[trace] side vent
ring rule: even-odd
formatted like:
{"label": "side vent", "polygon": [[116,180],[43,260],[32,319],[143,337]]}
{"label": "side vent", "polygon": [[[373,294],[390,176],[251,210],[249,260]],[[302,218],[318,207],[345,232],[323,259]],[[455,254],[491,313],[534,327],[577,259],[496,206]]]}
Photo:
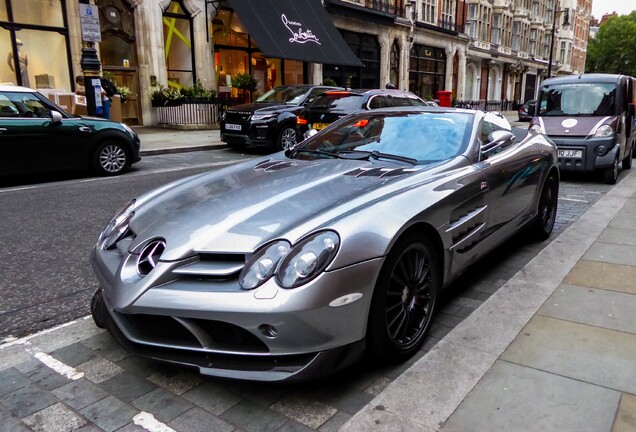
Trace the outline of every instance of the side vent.
{"label": "side vent", "polygon": [[345,174],[345,175],[357,177],[376,177],[380,178],[387,177],[391,177],[407,175],[420,170],[416,168],[398,168],[394,169],[388,168],[358,168]]}
{"label": "side vent", "polygon": [[272,171],[276,171],[294,166],[296,165],[291,162],[286,161],[272,160],[267,160],[259,163],[253,168],[256,170],[262,170],[266,172]]}

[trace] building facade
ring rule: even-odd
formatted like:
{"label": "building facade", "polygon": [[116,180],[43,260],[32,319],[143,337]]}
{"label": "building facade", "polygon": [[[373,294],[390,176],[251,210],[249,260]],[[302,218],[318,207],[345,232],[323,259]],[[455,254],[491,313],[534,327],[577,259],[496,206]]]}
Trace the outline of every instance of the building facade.
{"label": "building facade", "polygon": [[[264,21],[263,7],[296,4],[291,0],[248,1],[242,0],[90,0],[99,10],[101,42],[95,44],[104,74],[130,90],[130,96],[123,108],[123,120],[130,124],[155,124],[156,118],[149,97],[150,92],[160,86],[179,88],[200,84],[221,94],[233,95],[232,78],[239,73],[251,74],[257,82],[256,95],[281,84],[334,82],[338,85],[356,88],[378,88],[389,82],[426,98],[436,98],[438,90],[451,90],[456,100],[505,100],[521,102],[533,98],[540,82],[546,75],[554,26],[553,74],[583,72],[589,29],[591,0],[497,0],[309,0],[326,12],[329,22],[311,22],[317,29],[335,26],[335,31],[319,43],[304,22],[303,11],[288,12],[285,18],[286,38],[307,47],[332,43],[333,57],[313,57],[275,49],[263,36],[272,26]],[[0,81],[54,91],[75,91],[74,77],[81,74],[82,41],[78,0],[0,0],[0,47],[8,58],[0,64]],[[251,18],[245,4],[254,9]],[[567,15],[570,25],[562,26]]]}

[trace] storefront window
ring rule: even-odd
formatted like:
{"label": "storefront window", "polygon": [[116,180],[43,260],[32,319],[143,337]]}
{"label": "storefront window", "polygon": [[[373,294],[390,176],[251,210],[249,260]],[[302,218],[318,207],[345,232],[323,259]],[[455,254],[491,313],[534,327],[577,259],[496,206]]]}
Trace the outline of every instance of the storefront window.
{"label": "storefront window", "polygon": [[380,48],[376,37],[371,35],[341,30],[342,35],[345,40],[356,56],[363,62],[364,66],[360,67],[329,65],[323,65],[323,80],[327,79],[331,79],[335,81],[337,85],[355,88],[378,88],[380,84]]}
{"label": "storefront window", "polygon": [[66,58],[66,45],[64,36],[53,32],[45,32],[34,30],[21,30],[16,33],[19,51],[20,65],[24,66],[21,72],[22,78],[22,85],[39,89],[58,88],[66,86],[70,79],[68,66],[57,59]]}
{"label": "storefront window", "polygon": [[221,10],[213,20],[212,30],[215,44],[242,47],[248,47],[249,37],[244,27],[239,18],[233,11]]}
{"label": "storefront window", "polygon": [[414,93],[423,98],[435,98],[437,91],[444,89],[446,62],[446,57],[445,53],[442,49],[415,44],[410,52],[409,71],[409,90]]}
{"label": "storefront window", "polygon": [[56,27],[64,27],[64,22],[62,8],[54,5],[58,1],[44,0],[11,0],[11,4],[14,21],[27,24]]}
{"label": "storefront window", "polygon": [[[13,18],[10,22],[5,1],[0,2],[0,55],[5,55],[4,60],[0,60],[0,81],[38,89],[59,89],[68,91],[72,90],[71,67],[69,60],[69,40],[68,33],[64,26],[64,4],[62,0],[11,0],[11,9]],[[13,51],[17,46],[17,52]],[[41,12],[46,9],[46,13]]]}
{"label": "storefront window", "polygon": [[300,84],[304,83],[304,73],[303,62],[291,60],[284,60],[285,74],[285,84]]}
{"label": "storefront window", "polygon": [[168,77],[168,85],[179,88],[193,85],[196,79],[194,71],[194,57],[192,43],[192,21],[190,16],[186,13],[184,8],[180,1],[172,1],[163,13],[163,26],[165,54]]}

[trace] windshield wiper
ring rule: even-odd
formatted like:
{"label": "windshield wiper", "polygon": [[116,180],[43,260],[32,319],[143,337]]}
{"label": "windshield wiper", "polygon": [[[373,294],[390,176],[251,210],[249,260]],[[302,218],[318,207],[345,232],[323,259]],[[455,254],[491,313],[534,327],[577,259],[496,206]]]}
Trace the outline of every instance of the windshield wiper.
{"label": "windshield wiper", "polygon": [[369,160],[370,158],[375,160],[382,159],[387,159],[399,161],[411,164],[412,165],[416,165],[418,161],[413,158],[375,151],[351,150],[338,152],[352,155],[358,153],[363,156],[356,159],[364,159]]}
{"label": "windshield wiper", "polygon": [[343,159],[343,157],[338,153],[328,151],[320,149],[300,148],[295,148],[297,149],[293,149],[289,157],[294,157],[297,153],[302,152],[323,155],[328,156],[334,158]]}

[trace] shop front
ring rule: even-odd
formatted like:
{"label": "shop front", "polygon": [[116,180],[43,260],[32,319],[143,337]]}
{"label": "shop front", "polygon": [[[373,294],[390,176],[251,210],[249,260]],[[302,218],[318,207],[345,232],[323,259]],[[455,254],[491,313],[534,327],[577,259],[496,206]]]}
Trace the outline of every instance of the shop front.
{"label": "shop front", "polygon": [[5,54],[4,60],[0,62],[0,82],[40,89],[60,89],[68,92],[74,89],[66,4],[65,0],[0,0],[0,52]]}
{"label": "shop front", "polygon": [[309,83],[309,64],[314,63],[324,63],[336,61],[339,65],[360,66],[360,62],[338,33],[321,3],[310,0],[262,0],[258,2],[250,2],[239,0],[228,0],[222,4],[212,23],[212,31],[214,44],[216,80],[220,97],[236,98],[239,94],[232,80],[239,74],[248,74],[256,80],[256,89],[251,96],[256,97],[279,85]]}
{"label": "shop front", "polygon": [[409,72],[409,90],[424,99],[431,99],[436,97],[437,91],[445,89],[446,64],[447,63],[445,49],[428,46],[418,44],[414,44],[410,51]]}
{"label": "shop front", "polygon": [[371,89],[380,87],[380,46],[377,36],[373,35],[346,30],[339,30],[352,52],[362,61],[362,65],[349,65],[325,64],[323,67],[323,80],[333,80],[336,85],[351,88]]}

